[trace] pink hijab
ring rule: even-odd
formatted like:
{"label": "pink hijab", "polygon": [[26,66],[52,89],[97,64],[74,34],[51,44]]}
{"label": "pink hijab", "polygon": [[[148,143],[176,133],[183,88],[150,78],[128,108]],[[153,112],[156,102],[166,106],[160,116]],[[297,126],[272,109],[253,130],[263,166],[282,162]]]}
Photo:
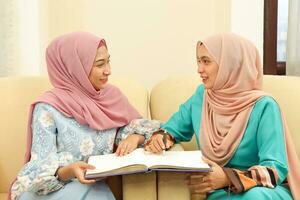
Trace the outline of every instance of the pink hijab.
{"label": "pink hijab", "polygon": [[[258,51],[254,45],[249,41],[239,36],[229,33],[212,36],[198,43],[197,46],[202,42],[219,66],[217,77],[212,89],[206,89],[204,95],[200,139],[200,146],[205,156],[223,166],[232,158],[244,134],[248,120],[254,105],[259,98],[270,95],[262,91],[262,83],[263,73]],[[296,187],[300,185],[300,173],[296,173],[300,168],[300,164],[295,150],[284,118],[282,113],[282,118],[284,130],[285,143],[289,169],[288,180],[294,199],[300,199],[300,191]]]}
{"label": "pink hijab", "polygon": [[30,154],[32,139],[31,121],[32,117],[32,112],[36,103],[43,102],[51,105],[68,117],[73,118],[79,123],[90,127],[96,130],[102,130],[120,127],[126,125],[132,120],[138,118],[142,118],[136,110],[128,101],[118,88],[109,84],[103,89],[99,91],[95,90],[88,78],[90,72],[99,46],[106,45],[104,40],[89,33],[83,32],[75,32],[64,35],[57,38],[50,43],[46,51],[46,58],[49,78],[54,88],[46,92],[35,101],[31,106],[29,117],[28,132],[27,151],[25,160],[27,163],[30,159]]}
{"label": "pink hijab", "polygon": [[[98,130],[102,130],[124,126],[134,119],[142,117],[128,101],[118,88],[109,84],[102,90],[96,91],[90,82],[88,78],[90,72],[99,46],[106,45],[105,40],[86,32],[75,32],[58,37],[53,40],[49,45],[46,51],[46,58],[49,78],[54,88],[46,92],[35,101],[30,107],[28,127],[27,146],[25,157],[25,164],[29,161],[31,156],[32,136],[32,130],[31,126],[32,120],[32,115],[35,105],[40,102],[43,102],[51,105],[68,117],[73,118],[82,125],[87,125],[92,128]],[[11,199],[11,194],[9,190],[8,199]]]}

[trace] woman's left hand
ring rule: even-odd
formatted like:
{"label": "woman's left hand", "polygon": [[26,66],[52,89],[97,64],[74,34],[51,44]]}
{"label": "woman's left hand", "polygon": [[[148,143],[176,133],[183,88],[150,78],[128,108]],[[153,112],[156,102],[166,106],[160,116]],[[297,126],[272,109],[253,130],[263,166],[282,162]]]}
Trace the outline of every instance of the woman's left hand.
{"label": "woman's left hand", "polygon": [[221,166],[220,166],[216,163],[204,157],[203,158],[204,162],[205,162],[211,166],[212,170],[211,172],[207,173],[187,173],[186,182],[189,188],[195,193],[204,193],[211,192],[217,189],[223,188],[229,185],[229,181],[226,175]]}
{"label": "woman's left hand", "polygon": [[117,149],[115,153],[118,156],[122,156],[126,155],[130,153],[138,147],[138,145],[143,143],[145,139],[144,136],[137,134],[131,134],[125,139],[120,142]]}

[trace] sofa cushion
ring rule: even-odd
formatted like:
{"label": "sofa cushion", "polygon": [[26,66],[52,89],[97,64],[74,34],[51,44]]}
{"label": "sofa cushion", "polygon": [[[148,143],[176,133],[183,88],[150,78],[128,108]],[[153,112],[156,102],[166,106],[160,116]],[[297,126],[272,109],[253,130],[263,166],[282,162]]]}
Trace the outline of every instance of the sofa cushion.
{"label": "sofa cushion", "polygon": [[[1,97],[0,112],[1,114],[0,119],[1,123],[0,130],[0,171],[1,175],[0,182],[0,192],[8,192],[7,191],[12,180],[20,169],[23,164],[24,155],[25,155],[28,113],[30,104],[41,94],[45,91],[51,88],[48,78],[44,76],[22,76],[20,77],[10,77],[0,78],[0,91]],[[148,91],[140,84],[133,80],[131,80],[125,77],[111,77],[110,82],[120,88],[123,93],[127,96],[130,102],[140,113],[144,117],[148,117]],[[117,197],[117,199],[121,199],[121,185],[111,183],[116,181],[120,182],[122,178],[118,178],[114,181],[110,182],[113,186],[112,189]],[[1,193],[0,200],[3,195]]]}

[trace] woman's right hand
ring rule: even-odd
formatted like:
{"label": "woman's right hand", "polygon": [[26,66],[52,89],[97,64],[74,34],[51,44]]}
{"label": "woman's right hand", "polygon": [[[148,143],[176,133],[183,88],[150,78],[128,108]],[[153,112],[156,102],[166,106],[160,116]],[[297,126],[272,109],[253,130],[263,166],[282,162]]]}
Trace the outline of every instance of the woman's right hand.
{"label": "woman's right hand", "polygon": [[78,161],[63,167],[59,168],[57,172],[58,178],[63,181],[68,181],[73,178],[77,178],[80,183],[85,184],[90,184],[95,183],[95,180],[88,180],[84,178],[84,174],[87,169],[95,169],[95,167],[86,163],[82,161]]}
{"label": "woman's right hand", "polygon": [[[145,150],[154,153],[162,153],[163,150],[167,150],[168,149],[174,145],[174,140],[170,134],[162,132],[161,130],[157,132],[154,132],[150,139],[148,141],[146,145],[145,146]],[[166,146],[164,143],[163,138],[164,134],[166,134]]]}

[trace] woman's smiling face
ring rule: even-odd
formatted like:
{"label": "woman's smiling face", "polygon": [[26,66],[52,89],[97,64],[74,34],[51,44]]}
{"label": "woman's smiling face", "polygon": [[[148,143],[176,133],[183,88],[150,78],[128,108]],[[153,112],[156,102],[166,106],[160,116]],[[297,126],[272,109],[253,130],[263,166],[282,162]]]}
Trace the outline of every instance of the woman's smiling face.
{"label": "woman's smiling face", "polygon": [[97,50],[97,53],[95,58],[94,61],[91,71],[89,75],[89,79],[95,90],[99,91],[99,90],[104,88],[108,80],[108,77],[111,73],[110,60],[110,56],[107,49],[105,45],[101,45]]}
{"label": "woman's smiling face", "polygon": [[207,49],[203,44],[199,44],[197,47],[197,58],[198,72],[206,89],[212,89],[212,88],[214,85],[218,72],[219,67],[215,60],[213,58],[209,53]]}

